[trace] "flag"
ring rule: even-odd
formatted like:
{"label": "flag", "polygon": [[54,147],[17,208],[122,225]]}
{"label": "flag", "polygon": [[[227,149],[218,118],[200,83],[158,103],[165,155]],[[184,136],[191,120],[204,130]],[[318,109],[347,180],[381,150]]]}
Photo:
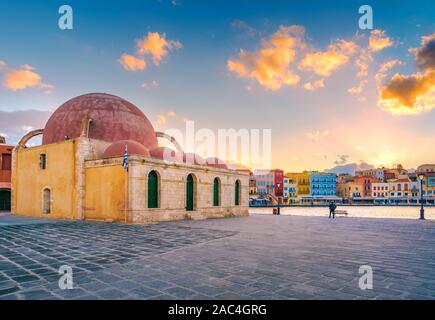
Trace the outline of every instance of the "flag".
{"label": "flag", "polygon": [[128,159],[127,144],[125,146],[124,152],[124,156],[122,165],[124,169],[125,169],[127,173],[128,171]]}

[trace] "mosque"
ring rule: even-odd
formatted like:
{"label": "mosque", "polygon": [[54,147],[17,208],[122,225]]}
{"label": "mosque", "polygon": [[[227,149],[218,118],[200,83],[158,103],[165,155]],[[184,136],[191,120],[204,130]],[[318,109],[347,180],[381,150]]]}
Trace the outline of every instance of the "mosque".
{"label": "mosque", "polygon": [[[215,217],[243,216],[248,214],[249,174],[229,169],[226,164],[216,158],[203,159],[197,155],[185,153],[173,138],[163,133],[155,131],[150,122],[140,109],[131,103],[119,97],[103,93],[92,93],[76,97],[64,103],[51,116],[43,129],[34,130],[24,136],[13,151],[12,160],[12,212],[17,215],[63,219],[117,221],[135,223],[151,223],[184,219],[203,219]],[[42,134],[42,145],[31,147],[26,145],[29,140]],[[170,139],[174,149],[159,146],[158,139]],[[128,157],[128,171],[123,165],[126,146]]]}

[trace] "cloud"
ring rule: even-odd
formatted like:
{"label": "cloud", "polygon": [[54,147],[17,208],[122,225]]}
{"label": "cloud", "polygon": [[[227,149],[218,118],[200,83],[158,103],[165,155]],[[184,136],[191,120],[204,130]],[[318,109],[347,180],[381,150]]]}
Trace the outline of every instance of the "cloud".
{"label": "cloud", "polygon": [[359,86],[352,87],[347,90],[349,94],[358,94],[362,93],[363,90],[365,85],[368,83],[368,80],[363,80],[357,85]]}
{"label": "cloud", "polygon": [[393,45],[393,41],[387,36],[386,35],[385,31],[378,29],[374,29],[376,30],[371,31],[369,41],[369,49],[374,52],[377,52],[382,50]]}
{"label": "cloud", "polygon": [[324,79],[322,79],[312,82],[306,82],[303,87],[307,90],[312,91],[313,91],[319,88],[323,88],[324,86]]}
{"label": "cloud", "polygon": [[162,61],[163,58],[167,56],[170,50],[178,49],[182,48],[182,44],[178,41],[168,40],[166,39],[166,35],[164,32],[161,36],[158,32],[149,32],[148,35],[137,41],[137,50],[139,54],[144,55],[150,55],[155,65],[159,65]]}
{"label": "cloud", "polygon": [[170,117],[175,117],[176,116],[176,112],[172,111],[170,111],[166,114]]}
{"label": "cloud", "polygon": [[146,63],[144,59],[135,57],[135,56],[128,54],[123,54],[118,61],[122,65],[125,70],[134,72],[137,71],[141,71],[145,70],[146,66]]}
{"label": "cloud", "polygon": [[235,29],[239,29],[244,31],[246,35],[250,37],[254,37],[258,33],[255,28],[251,27],[249,24],[244,21],[236,19],[231,23],[231,27]]}
{"label": "cloud", "polygon": [[283,85],[294,86],[300,81],[300,77],[290,69],[290,64],[295,60],[297,48],[305,47],[303,39],[305,29],[301,26],[292,25],[294,26],[280,26],[277,32],[270,37],[261,41],[261,48],[257,51],[252,53],[241,49],[236,59],[228,59],[227,64],[228,70],[235,73],[240,77],[245,78],[254,79],[261,85],[267,89],[272,90],[279,90]]}
{"label": "cloud", "polygon": [[166,123],[166,117],[164,115],[160,114],[157,117],[157,123],[160,125],[165,125]]}
{"label": "cloud", "polygon": [[159,83],[157,81],[153,80],[153,81],[150,82],[152,83],[144,83],[140,86],[145,89],[150,89],[159,87]]}
{"label": "cloud", "polygon": [[329,130],[324,131],[322,132],[318,130],[317,131],[309,132],[306,135],[306,136],[309,140],[313,140],[317,141],[324,137],[325,137],[329,135]]}
{"label": "cloud", "polygon": [[435,69],[424,74],[419,73],[408,76],[399,74],[395,74],[387,84],[381,89],[379,105],[383,108],[394,114],[417,114],[435,108]]}
{"label": "cloud", "polygon": [[[396,73],[385,85],[380,88],[380,96],[378,102],[378,106],[394,114],[400,115],[403,114],[418,114],[425,111],[429,111],[435,108],[435,56],[434,52],[435,38],[435,34],[422,37],[421,47],[409,49],[414,56],[416,65],[421,72],[409,75],[404,75]],[[390,62],[390,65],[385,65],[379,74],[377,80],[382,81],[385,77],[385,73],[391,65],[395,65],[398,63]]]}
{"label": "cloud", "polygon": [[6,66],[6,62],[2,60],[0,60],[0,69]]}
{"label": "cloud", "polygon": [[6,135],[8,141],[7,142],[11,144],[16,144],[22,137],[25,134],[31,129],[38,128],[43,128],[46,122],[52,113],[48,111],[28,110],[23,110],[21,111],[14,111],[10,112],[4,111],[0,111],[0,127],[2,131],[2,135]]}
{"label": "cloud", "polygon": [[421,45],[423,45],[419,48],[413,48],[409,49],[409,52],[414,55],[416,64],[419,70],[435,69],[435,32],[434,34],[422,37]]}
{"label": "cloud", "polygon": [[339,160],[334,161],[334,164],[337,165],[343,165],[347,163],[349,156],[350,155],[337,155],[338,159]]}
{"label": "cloud", "polygon": [[355,53],[358,47],[353,41],[347,41],[338,39],[333,43],[329,45],[326,51],[320,51],[308,53],[305,56],[302,60],[299,65],[299,70],[309,70],[320,76],[327,77],[331,75],[335,71],[348,62],[350,57]]}
{"label": "cloud", "polygon": [[402,61],[395,59],[394,60],[390,60],[382,64],[379,69],[375,76],[375,79],[378,86],[380,86],[383,80],[386,78],[387,74],[388,71],[396,66],[400,66],[404,64]]}
{"label": "cloud", "polygon": [[33,67],[27,64],[22,66],[21,65],[21,69],[16,69],[8,70],[5,74],[3,84],[5,87],[13,91],[21,90],[34,87],[40,88],[44,89],[46,93],[51,93],[54,86],[42,82],[42,78],[39,74],[35,72]]}

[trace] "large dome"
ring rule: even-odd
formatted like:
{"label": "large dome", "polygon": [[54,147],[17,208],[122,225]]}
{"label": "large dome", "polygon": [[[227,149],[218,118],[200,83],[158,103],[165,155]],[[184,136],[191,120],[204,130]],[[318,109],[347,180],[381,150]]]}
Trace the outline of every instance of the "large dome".
{"label": "large dome", "polygon": [[89,129],[88,137],[109,142],[115,142],[121,140],[132,140],[138,142],[149,150],[158,147],[158,141],[154,130],[150,122],[140,109],[135,106],[131,103],[117,96],[101,93],[92,93],[76,97],[66,102],[57,109],[48,120],[44,130],[42,143],[47,144],[62,141],[67,137],[72,138],[80,137],[83,119],[87,114],[92,120]]}

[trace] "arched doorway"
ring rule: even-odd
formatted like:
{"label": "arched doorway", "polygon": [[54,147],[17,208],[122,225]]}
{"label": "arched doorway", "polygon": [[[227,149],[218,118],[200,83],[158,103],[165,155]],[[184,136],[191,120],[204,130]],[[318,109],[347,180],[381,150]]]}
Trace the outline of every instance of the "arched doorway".
{"label": "arched doorway", "polygon": [[240,204],[240,181],[238,180],[236,180],[235,185],[235,206],[239,206]]}
{"label": "arched doorway", "polygon": [[214,180],[213,185],[213,206],[219,206],[220,204],[220,182],[219,178],[216,177]]}
{"label": "arched doorway", "polygon": [[187,177],[186,182],[186,211],[194,211],[196,208],[196,183],[196,179],[194,175],[190,173]]}
{"label": "arched doorway", "polygon": [[46,214],[50,214],[51,212],[51,191],[49,188],[45,188],[43,191],[43,213]]}
{"label": "arched doorway", "polygon": [[159,206],[159,177],[157,172],[153,170],[148,175],[148,208],[158,208]]}
{"label": "arched doorway", "polygon": [[0,211],[10,211],[11,209],[11,191],[8,189],[0,189]]}

